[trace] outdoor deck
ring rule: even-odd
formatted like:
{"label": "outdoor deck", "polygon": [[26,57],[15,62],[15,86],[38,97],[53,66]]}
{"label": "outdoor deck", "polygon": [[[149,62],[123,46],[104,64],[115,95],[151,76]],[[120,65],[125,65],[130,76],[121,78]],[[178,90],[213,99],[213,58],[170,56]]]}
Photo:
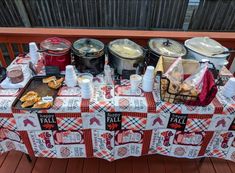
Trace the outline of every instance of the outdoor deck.
{"label": "outdoor deck", "polygon": [[199,166],[199,159],[189,160],[191,159],[179,159],[170,157],[166,157],[158,155],[146,156],[138,158],[133,158],[135,157],[110,162],[100,159],[57,159],[37,158],[33,158],[32,163],[29,163],[25,155],[20,152],[16,151],[11,151],[0,156],[0,173],[65,173],[126,173],[231,173],[235,172],[235,163],[221,159],[207,158],[205,160],[201,166]]}

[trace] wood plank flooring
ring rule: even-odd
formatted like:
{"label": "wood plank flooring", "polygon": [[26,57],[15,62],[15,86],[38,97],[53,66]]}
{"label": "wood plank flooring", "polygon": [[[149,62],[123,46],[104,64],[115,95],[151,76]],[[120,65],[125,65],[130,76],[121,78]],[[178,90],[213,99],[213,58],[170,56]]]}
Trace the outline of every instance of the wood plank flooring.
{"label": "wood plank flooring", "polygon": [[37,158],[32,158],[32,162],[30,164],[26,157],[23,153],[16,151],[13,151],[0,155],[0,173],[235,173],[235,163],[228,161],[220,159],[210,158],[206,158],[202,164],[199,163],[199,159],[179,159],[171,157],[167,157],[159,155],[153,155],[138,157],[132,157],[111,162],[106,161],[101,159],[79,159],[75,158],[71,159],[59,159]]}

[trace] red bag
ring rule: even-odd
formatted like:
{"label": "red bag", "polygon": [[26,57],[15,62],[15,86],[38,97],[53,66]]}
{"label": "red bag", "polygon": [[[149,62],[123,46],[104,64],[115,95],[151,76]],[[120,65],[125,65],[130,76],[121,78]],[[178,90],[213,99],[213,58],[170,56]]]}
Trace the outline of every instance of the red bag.
{"label": "red bag", "polygon": [[211,103],[211,102],[214,98],[216,95],[218,90],[216,85],[215,82],[213,75],[211,72],[212,71],[207,70],[203,78],[203,84],[201,92],[198,96],[198,99],[195,101],[186,101],[186,103],[184,104],[195,106],[206,106]]}

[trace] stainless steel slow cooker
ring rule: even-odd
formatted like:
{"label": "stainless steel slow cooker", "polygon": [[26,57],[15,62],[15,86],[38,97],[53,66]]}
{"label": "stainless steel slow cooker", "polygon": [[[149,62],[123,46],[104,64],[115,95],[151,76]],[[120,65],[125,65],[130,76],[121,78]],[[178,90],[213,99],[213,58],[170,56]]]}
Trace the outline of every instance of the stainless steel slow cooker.
{"label": "stainless steel slow cooker", "polygon": [[72,46],[72,55],[74,58],[75,65],[77,69],[81,72],[86,72],[96,75],[102,72],[103,72],[104,68],[105,60],[104,48],[104,44],[100,41],[95,39],[85,38],[81,39],[80,39],[74,42]]}
{"label": "stainless steel slow cooker", "polygon": [[131,73],[141,73],[141,65],[143,65],[144,61],[144,53],[142,49],[139,45],[132,41],[128,39],[118,39],[109,43],[108,47],[109,57],[109,64],[116,70],[118,74],[122,75],[122,74],[127,72],[128,71]]}
{"label": "stainless steel slow cooker", "polygon": [[165,38],[152,38],[154,39],[150,39],[148,43],[148,50],[149,48],[148,54],[146,57],[146,64],[149,65],[153,66],[155,67],[157,63],[160,56],[172,57],[176,58],[177,57],[184,57],[187,53],[187,51],[183,44],[180,43],[174,40]]}

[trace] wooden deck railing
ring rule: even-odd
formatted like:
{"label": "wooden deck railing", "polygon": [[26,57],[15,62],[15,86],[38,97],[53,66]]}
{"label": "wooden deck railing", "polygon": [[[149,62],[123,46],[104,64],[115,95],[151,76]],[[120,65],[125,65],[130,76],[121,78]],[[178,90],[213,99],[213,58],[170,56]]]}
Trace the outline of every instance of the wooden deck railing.
{"label": "wooden deck railing", "polygon": [[[5,43],[10,59],[13,60],[15,56],[15,51],[14,53],[12,44],[17,44],[18,52],[20,53],[24,52],[22,45],[33,41],[39,43],[46,38],[56,36],[65,38],[71,41],[75,41],[76,39],[86,37],[99,39],[105,43],[107,43],[113,39],[122,38],[127,38],[131,39],[141,45],[145,47],[147,46],[147,43],[150,38],[159,37],[169,38],[177,40],[183,42],[187,39],[194,37],[202,36],[206,36],[214,39],[218,41],[226,47],[230,48],[235,49],[235,32],[193,32],[171,31],[145,31],[123,30],[108,30],[86,29],[72,29],[50,28],[12,28],[0,27],[0,43]],[[3,66],[7,66],[6,62],[1,49],[0,50],[0,60]],[[228,68],[230,68],[233,58],[235,54],[232,54]]]}

